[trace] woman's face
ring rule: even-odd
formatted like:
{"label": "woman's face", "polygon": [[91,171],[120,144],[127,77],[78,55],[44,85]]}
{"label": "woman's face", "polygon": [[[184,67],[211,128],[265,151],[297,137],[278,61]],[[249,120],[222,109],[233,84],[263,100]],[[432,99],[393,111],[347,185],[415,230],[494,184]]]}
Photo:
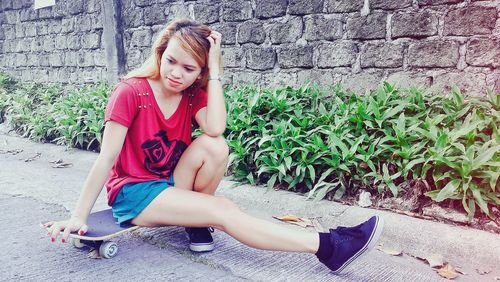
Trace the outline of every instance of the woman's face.
{"label": "woman's face", "polygon": [[190,86],[199,78],[201,78],[201,68],[197,63],[179,44],[176,38],[171,38],[162,56],[160,66],[160,80],[163,86],[168,90],[178,93],[184,90]]}

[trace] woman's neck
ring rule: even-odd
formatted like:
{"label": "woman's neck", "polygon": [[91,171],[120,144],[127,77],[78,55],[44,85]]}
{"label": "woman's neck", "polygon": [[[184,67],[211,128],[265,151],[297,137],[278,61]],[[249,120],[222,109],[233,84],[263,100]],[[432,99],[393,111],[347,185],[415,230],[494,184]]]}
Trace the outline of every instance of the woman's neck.
{"label": "woman's neck", "polygon": [[161,95],[160,96],[167,98],[173,97],[183,94],[180,92],[173,92],[169,90],[161,83],[159,79],[149,79],[148,77],[148,80],[154,92],[158,92],[156,93]]}

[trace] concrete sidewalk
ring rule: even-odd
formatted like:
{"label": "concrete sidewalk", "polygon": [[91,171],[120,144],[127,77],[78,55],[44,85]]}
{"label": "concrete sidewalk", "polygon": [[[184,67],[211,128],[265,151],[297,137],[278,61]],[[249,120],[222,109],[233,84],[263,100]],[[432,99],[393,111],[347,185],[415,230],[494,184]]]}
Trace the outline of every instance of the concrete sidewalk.
{"label": "concrete sidewalk", "polygon": [[[82,280],[115,279],[116,274],[126,280],[135,280],[138,266],[144,269],[151,268],[152,275],[142,277],[146,280],[162,279],[190,281],[202,279],[212,281],[228,280],[283,281],[440,281],[440,277],[425,263],[408,255],[424,257],[434,254],[442,255],[452,266],[458,266],[467,274],[459,276],[458,281],[493,281],[495,277],[500,277],[500,236],[478,230],[418,219],[394,213],[343,205],[327,201],[307,201],[303,196],[283,191],[266,192],[266,188],[241,185],[231,189],[232,182],[222,181],[217,194],[231,199],[249,214],[271,221],[273,215],[293,214],[302,217],[317,218],[324,227],[355,225],[375,214],[382,216],[386,223],[381,242],[384,246],[403,250],[403,256],[394,257],[377,250],[373,251],[353,265],[345,275],[335,277],[311,255],[263,251],[252,249],[241,244],[222,232],[215,231],[216,251],[196,256],[189,252],[183,228],[169,227],[151,229],[143,228],[120,239],[121,254],[111,260],[89,260],[85,254],[66,245],[52,244],[38,228],[38,221],[65,218],[74,207],[86,176],[98,154],[49,144],[40,144],[7,134],[5,128],[0,125],[0,206],[11,213],[2,217],[3,229],[0,236],[12,239],[2,240],[1,246],[6,253],[0,260],[0,271],[6,280],[23,278],[27,280],[71,280],[78,275]],[[94,211],[107,208],[104,190],[95,204]],[[72,164],[70,168],[53,168],[50,162],[60,159]],[[53,271],[54,276],[45,276],[46,266]],[[492,272],[480,276],[475,269]],[[20,248],[33,240],[37,241],[26,248]],[[19,222],[23,222],[23,230],[19,231]],[[114,271],[109,271],[102,265],[107,265]],[[172,263],[183,267],[169,267]],[[21,260],[25,267],[18,267]]]}

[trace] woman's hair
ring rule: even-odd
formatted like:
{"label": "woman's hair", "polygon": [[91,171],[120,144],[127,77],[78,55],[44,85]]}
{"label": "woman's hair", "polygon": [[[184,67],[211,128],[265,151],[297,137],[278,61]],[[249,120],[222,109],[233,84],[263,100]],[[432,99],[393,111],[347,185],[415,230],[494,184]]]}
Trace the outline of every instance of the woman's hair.
{"label": "woman's hair", "polygon": [[171,38],[176,38],[180,46],[193,57],[201,68],[201,79],[194,83],[191,87],[199,87],[205,89],[208,82],[208,68],[207,64],[208,58],[208,54],[210,47],[210,42],[206,39],[211,33],[211,28],[188,19],[181,19],[170,22],[157,36],[152,48],[150,57],[139,67],[129,72],[124,78],[139,77],[154,79],[159,79],[160,75],[160,66],[161,58]]}

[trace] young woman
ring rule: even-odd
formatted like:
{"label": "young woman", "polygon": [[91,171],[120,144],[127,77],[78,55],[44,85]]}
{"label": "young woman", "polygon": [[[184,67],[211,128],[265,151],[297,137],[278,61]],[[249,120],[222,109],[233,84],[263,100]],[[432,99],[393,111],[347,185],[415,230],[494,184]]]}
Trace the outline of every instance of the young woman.
{"label": "young woman", "polygon": [[[221,80],[221,34],[204,25],[188,20],[179,20],[170,23],[158,36],[152,48],[152,54],[142,66],[128,74],[116,87],[108,103],[105,116],[106,122],[101,151],[84,184],[83,189],[71,218],[65,221],[46,223],[53,243],[61,233],[63,242],[67,242],[70,231],[85,234],[88,228],[86,224],[87,218],[103,186],[107,188],[109,204],[118,223],[150,227],[168,225],[185,226],[190,239],[190,249],[195,252],[212,251],[214,247],[210,226],[223,231],[246,245],[259,249],[308,253],[316,254],[320,261],[336,273],[340,272],[353,261],[375,245],[382,231],[382,220],[376,216],[355,227],[339,227],[327,233],[317,233],[295,230],[247,215],[228,199],[213,195],[225,171],[229,149],[222,136],[227,119]],[[191,142],[192,123],[197,123],[204,133]]]}

